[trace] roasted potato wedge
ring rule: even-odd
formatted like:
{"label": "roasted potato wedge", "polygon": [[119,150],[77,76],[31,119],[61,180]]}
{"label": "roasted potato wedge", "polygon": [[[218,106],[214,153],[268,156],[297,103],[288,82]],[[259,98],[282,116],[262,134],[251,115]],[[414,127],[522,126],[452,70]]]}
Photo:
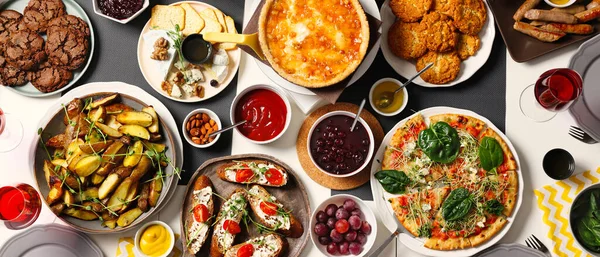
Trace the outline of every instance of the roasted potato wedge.
{"label": "roasted potato wedge", "polygon": [[104,123],[106,117],[106,113],[104,108],[101,106],[99,107],[91,110],[88,114],[88,119],[93,123],[97,122]]}
{"label": "roasted potato wedge", "polygon": [[117,220],[104,220],[104,223],[103,221],[102,226],[107,227],[111,229],[114,229],[117,225]]}
{"label": "roasted potato wedge", "polygon": [[131,111],[135,110],[130,106],[122,103],[116,103],[105,106],[105,107],[107,114],[117,114],[121,113],[125,111]]}
{"label": "roasted potato wedge", "polygon": [[57,215],[60,215],[63,211],[65,207],[65,204],[63,203],[58,203],[51,205],[50,208],[53,213]]}
{"label": "roasted potato wedge", "polygon": [[80,144],[79,147],[84,153],[91,154],[100,153],[107,149],[114,141],[112,140],[108,140],[104,141],[103,140],[93,143],[88,143]]}
{"label": "roasted potato wedge", "polygon": [[84,152],[79,148],[77,148],[71,156],[66,160],[68,165],[68,169],[70,170],[74,170],[78,162],[87,156],[90,156]]}
{"label": "roasted potato wedge", "polygon": [[94,123],[96,127],[100,129],[104,134],[110,137],[117,138],[119,138],[123,136],[123,134],[118,130],[98,122],[96,123]]}
{"label": "roasted potato wedge", "polygon": [[117,99],[119,95],[116,93],[115,93],[108,96],[92,101],[91,104],[88,105],[87,108],[89,110],[101,107],[106,105]]}
{"label": "roasted potato wedge", "polygon": [[151,183],[150,181],[150,191],[149,198],[148,202],[151,207],[156,207],[162,190],[163,183],[161,178],[157,175]]}
{"label": "roasted potato wedge", "polygon": [[76,165],[73,171],[79,176],[82,177],[86,177],[90,175],[96,171],[100,166],[102,162],[102,158],[100,156],[96,155],[89,155],[91,156],[87,156],[79,161]]}
{"label": "roasted potato wedge", "polygon": [[102,200],[103,199],[107,198],[116,188],[121,180],[121,179],[116,173],[112,173],[106,177],[100,186],[98,192],[98,198]]}
{"label": "roasted potato wedge", "polygon": [[111,172],[114,167],[123,160],[125,152],[126,152],[126,148],[123,143],[119,140],[111,144],[105,151],[102,156],[103,162],[103,166],[95,173],[102,176],[106,176],[107,174]]}
{"label": "roasted potato wedge", "polygon": [[152,133],[158,133],[159,131],[158,115],[153,107],[154,106],[150,106],[142,108],[142,111],[147,113],[151,115],[152,117],[152,123],[148,128],[148,130]]}
{"label": "roasted potato wedge", "polygon": [[83,137],[89,133],[90,127],[90,123],[86,120],[86,116],[84,113],[80,113],[77,120],[77,124],[74,129],[74,131],[78,131],[80,132],[76,135],[79,137]]}
{"label": "roasted potato wedge", "polygon": [[65,159],[69,161],[71,158],[71,157],[76,150],[79,149],[79,145],[86,143],[81,139],[79,138],[76,140],[74,140],[69,143],[67,147],[65,155]]}
{"label": "roasted potato wedge", "polygon": [[82,185],[81,182],[74,174],[63,168],[61,168],[61,173],[64,179],[64,184],[75,190],[79,190],[80,189]]}
{"label": "roasted potato wedge", "polygon": [[117,121],[125,125],[138,125],[144,127],[148,127],[152,125],[153,123],[153,117],[149,114],[145,112],[141,111],[125,111],[117,115]]}
{"label": "roasted potato wedge", "polygon": [[83,102],[80,98],[76,98],[72,100],[64,107],[66,110],[66,115],[64,116],[63,123],[68,126],[70,118],[71,119],[75,119],[83,109]]}
{"label": "roasted potato wedge", "polygon": [[62,147],[64,148],[55,148],[53,153],[52,156],[53,160],[56,159],[64,159],[65,157],[66,150],[64,149],[67,147]]}
{"label": "roasted potato wedge", "polygon": [[122,179],[123,179],[130,176],[132,172],[132,169],[127,167],[121,166],[120,166],[116,168],[112,171],[116,174]]}
{"label": "roasted potato wedge", "polygon": [[67,139],[65,135],[66,134],[59,134],[52,137],[46,141],[46,146],[54,148],[64,148]]}
{"label": "roasted potato wedge", "polygon": [[135,221],[138,217],[142,215],[143,211],[139,208],[134,208],[122,214],[117,220],[117,224],[121,227],[125,227],[129,225]]}
{"label": "roasted potato wedge", "polygon": [[78,219],[90,221],[90,220],[94,220],[99,219],[97,215],[91,211],[84,210],[73,208],[67,208],[65,209],[64,209],[63,213],[67,215]]}
{"label": "roasted potato wedge", "polygon": [[91,177],[91,184],[94,185],[99,185],[105,180],[106,176],[100,175],[96,173],[92,174]]}
{"label": "roasted potato wedge", "polygon": [[157,153],[161,153],[165,151],[166,150],[166,146],[167,145],[158,143],[154,143],[147,141],[145,141],[144,144],[145,147],[156,152]]}
{"label": "roasted potato wedge", "polygon": [[133,169],[131,174],[130,177],[134,182],[139,180],[149,171],[152,166],[152,162],[150,158],[145,155],[143,155],[140,160],[137,166]]}
{"label": "roasted potato wedge", "polygon": [[138,182],[135,182],[130,186],[129,191],[125,200],[126,203],[120,211],[121,212],[122,212],[126,211],[128,207],[135,203],[135,200],[139,192],[138,191]]}
{"label": "roasted potato wedge", "polygon": [[142,141],[137,140],[129,149],[128,154],[123,160],[123,166],[126,167],[135,167],[138,163],[140,160],[142,156],[142,152],[144,148]]}
{"label": "roasted potato wedge", "polygon": [[61,188],[61,183],[56,183],[54,184],[53,184],[50,190],[46,199],[47,203],[50,205],[51,205],[58,201],[63,195],[64,191],[62,187]]}
{"label": "roasted potato wedge", "polygon": [[150,134],[148,130],[146,128],[139,125],[124,125],[119,128],[119,132],[123,134],[148,140],[150,139]]}
{"label": "roasted potato wedge", "polygon": [[88,201],[82,203],[82,206],[89,208],[95,212],[98,213],[100,213],[104,211],[104,207],[100,204],[96,202]]}
{"label": "roasted potato wedge", "polygon": [[48,187],[52,187],[50,186],[54,183],[51,183],[51,178],[52,176],[56,176],[55,165],[49,161],[45,159],[43,167],[44,174]]}
{"label": "roasted potato wedge", "polygon": [[126,198],[129,191],[129,189],[133,183],[133,182],[130,178],[126,178],[117,188],[113,194],[111,196],[108,202],[107,207],[112,211],[119,211],[123,206]]}
{"label": "roasted potato wedge", "polygon": [[55,159],[50,162],[55,166],[59,166],[65,168],[66,168],[68,167],[67,163],[65,159]]}
{"label": "roasted potato wedge", "polygon": [[88,188],[80,194],[76,194],[74,195],[75,199],[75,202],[82,202],[90,200],[99,197],[99,189],[96,187],[92,187]]}
{"label": "roasted potato wedge", "polygon": [[71,205],[75,203],[75,198],[71,192],[67,190],[65,190],[63,194],[63,202],[65,203],[67,207],[71,207]]}
{"label": "roasted potato wedge", "polygon": [[151,142],[157,142],[162,140],[162,135],[157,133],[152,133],[151,132],[150,137],[148,140]]}
{"label": "roasted potato wedge", "polygon": [[118,130],[119,127],[123,125],[117,121],[115,115],[108,115],[107,119],[106,120],[105,125],[106,125],[116,130]]}
{"label": "roasted potato wedge", "polygon": [[150,208],[149,203],[150,185],[149,183],[144,183],[142,187],[142,189],[140,193],[140,197],[138,199],[138,209],[139,207],[142,211],[147,212],[149,209]]}

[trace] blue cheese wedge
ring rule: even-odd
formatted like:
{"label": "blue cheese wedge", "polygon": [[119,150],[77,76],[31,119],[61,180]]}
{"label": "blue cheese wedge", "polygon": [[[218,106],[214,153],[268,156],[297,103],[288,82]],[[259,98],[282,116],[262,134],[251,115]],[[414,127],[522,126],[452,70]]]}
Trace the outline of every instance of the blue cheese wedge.
{"label": "blue cheese wedge", "polygon": [[180,86],[174,85],[172,87],[171,94],[170,94],[171,96],[176,98],[180,98],[182,97],[182,93],[180,88],[178,87]]}

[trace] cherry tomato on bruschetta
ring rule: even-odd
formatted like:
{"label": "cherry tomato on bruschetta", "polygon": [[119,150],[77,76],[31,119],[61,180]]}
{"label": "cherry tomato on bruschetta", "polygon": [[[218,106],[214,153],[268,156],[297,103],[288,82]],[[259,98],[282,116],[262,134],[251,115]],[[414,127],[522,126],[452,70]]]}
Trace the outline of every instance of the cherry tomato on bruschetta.
{"label": "cherry tomato on bruschetta", "polygon": [[236,173],[236,182],[242,183],[243,182],[247,182],[255,175],[253,171],[250,169],[241,169],[243,170],[238,170]]}
{"label": "cherry tomato on bruschetta", "polygon": [[224,224],[223,225],[223,229],[233,235],[237,234],[241,232],[241,229],[238,223],[233,220],[225,220]]}
{"label": "cherry tomato on bruschetta", "polygon": [[277,213],[278,206],[275,204],[270,202],[266,202],[262,201],[264,202],[260,202],[260,209],[266,214],[270,216],[276,215]]}
{"label": "cherry tomato on bruschetta", "polygon": [[252,256],[254,252],[254,248],[252,244],[245,244],[238,249],[237,253],[237,257],[250,257]]}
{"label": "cherry tomato on bruschetta", "polygon": [[265,176],[268,182],[273,185],[279,185],[283,184],[283,176],[282,172],[276,169],[271,168],[265,172]]}
{"label": "cherry tomato on bruschetta", "polygon": [[203,223],[207,221],[209,217],[209,211],[206,205],[202,204],[197,204],[193,209],[194,219],[198,222]]}

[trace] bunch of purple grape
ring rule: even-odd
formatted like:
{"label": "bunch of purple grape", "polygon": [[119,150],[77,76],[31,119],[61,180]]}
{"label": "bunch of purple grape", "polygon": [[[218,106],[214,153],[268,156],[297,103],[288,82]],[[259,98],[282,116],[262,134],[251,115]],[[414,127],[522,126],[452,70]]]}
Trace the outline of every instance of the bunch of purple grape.
{"label": "bunch of purple grape", "polygon": [[352,254],[357,255],[361,253],[363,249],[363,245],[367,242],[367,237],[371,232],[371,225],[365,220],[361,219],[362,213],[353,199],[348,199],[339,207],[334,204],[330,204],[323,210],[319,211],[316,215],[317,223],[313,229],[318,238],[319,243],[327,246],[327,252],[332,255],[338,253],[342,255]]}

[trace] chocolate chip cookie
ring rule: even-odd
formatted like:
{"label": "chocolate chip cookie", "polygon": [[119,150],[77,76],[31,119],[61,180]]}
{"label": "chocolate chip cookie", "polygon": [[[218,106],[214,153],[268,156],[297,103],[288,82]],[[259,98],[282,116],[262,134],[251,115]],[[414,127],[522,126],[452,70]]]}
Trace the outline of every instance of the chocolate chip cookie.
{"label": "chocolate chip cookie", "polygon": [[51,29],[55,27],[66,28],[73,28],[78,30],[82,32],[87,37],[91,36],[90,35],[90,30],[88,24],[80,18],[72,15],[65,15],[52,19],[48,24],[48,29]]}
{"label": "chocolate chip cookie", "polygon": [[72,72],[66,69],[59,67],[49,66],[33,72],[29,72],[28,78],[34,87],[40,91],[46,93],[52,92],[57,90],[65,86],[72,78]]}
{"label": "chocolate chip cookie", "polygon": [[85,63],[89,49],[89,41],[82,31],[72,28],[68,28],[54,27],[48,31],[47,41],[45,50],[48,56],[48,60],[51,65],[56,66],[63,67],[69,70],[74,70],[80,67]]}
{"label": "chocolate chip cookie", "polygon": [[60,0],[30,0],[27,6],[24,11],[24,15],[23,20],[28,29],[40,33],[46,32],[48,25],[49,21],[55,18],[62,16],[66,14],[65,9],[64,3]]}
{"label": "chocolate chip cookie", "polygon": [[35,32],[26,30],[21,30],[19,31],[11,32],[8,41],[7,41],[4,55],[7,63],[24,71],[37,69],[39,63],[45,60],[46,56],[44,49],[44,39]]}
{"label": "chocolate chip cookie", "polygon": [[27,72],[13,66],[9,65],[5,65],[4,67],[0,67],[0,83],[6,86],[19,86],[24,84],[28,82],[27,76]]}

